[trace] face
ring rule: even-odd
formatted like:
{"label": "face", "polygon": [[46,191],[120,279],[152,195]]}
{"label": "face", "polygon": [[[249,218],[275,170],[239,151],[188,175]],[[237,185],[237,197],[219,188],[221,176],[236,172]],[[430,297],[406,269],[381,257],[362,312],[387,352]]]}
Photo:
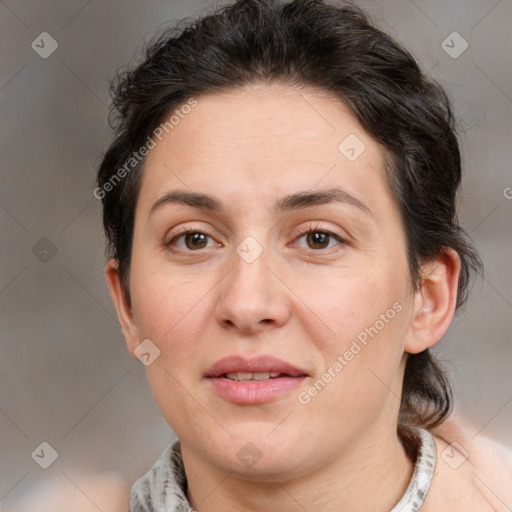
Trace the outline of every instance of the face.
{"label": "face", "polygon": [[255,87],[197,98],[197,105],[157,142],[147,158],[136,211],[130,281],[133,312],[125,336],[132,356],[140,342],[148,338],[161,354],[145,368],[156,402],[190,457],[249,478],[289,477],[309,471],[342,455],[347,457],[387,428],[396,431],[405,350],[414,313],[414,295],[408,270],[405,235],[398,210],[384,176],[382,150],[342,103],[317,91],[280,85]]}

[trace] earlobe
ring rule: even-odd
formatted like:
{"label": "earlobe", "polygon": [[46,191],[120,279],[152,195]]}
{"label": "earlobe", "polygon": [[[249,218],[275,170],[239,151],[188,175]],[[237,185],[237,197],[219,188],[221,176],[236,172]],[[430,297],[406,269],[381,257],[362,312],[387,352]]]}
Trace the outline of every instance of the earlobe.
{"label": "earlobe", "polygon": [[433,260],[426,263],[421,267],[421,284],[415,294],[414,309],[414,316],[410,334],[405,345],[405,351],[412,354],[421,352],[437,343],[447,331],[455,313],[457,300],[458,282],[460,271],[460,257],[452,248],[445,248],[443,252]]}
{"label": "earlobe", "polygon": [[139,335],[131,305],[123,287],[121,277],[118,268],[118,261],[114,259],[110,259],[106,264],[105,271],[106,279],[110,294],[112,300],[116,309],[118,318],[129,352],[133,357],[133,352],[139,343]]}

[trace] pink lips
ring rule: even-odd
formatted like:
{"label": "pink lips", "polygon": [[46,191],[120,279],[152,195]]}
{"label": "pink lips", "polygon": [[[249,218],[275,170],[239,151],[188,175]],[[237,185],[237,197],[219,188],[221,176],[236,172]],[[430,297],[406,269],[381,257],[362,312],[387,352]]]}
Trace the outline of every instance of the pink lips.
{"label": "pink lips", "polygon": [[[231,402],[241,404],[256,404],[270,401],[298,387],[307,376],[305,372],[284,361],[272,356],[261,356],[250,358],[246,358],[239,356],[230,356],[217,361],[207,372],[206,376],[211,383],[213,391],[221,397]],[[266,372],[280,375],[263,380],[236,380],[228,378],[225,374],[244,373],[266,373]]]}

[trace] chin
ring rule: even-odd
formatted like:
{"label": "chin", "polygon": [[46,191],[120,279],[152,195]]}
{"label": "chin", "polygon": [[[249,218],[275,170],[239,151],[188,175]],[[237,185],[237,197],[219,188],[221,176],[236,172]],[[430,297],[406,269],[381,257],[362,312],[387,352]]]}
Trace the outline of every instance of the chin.
{"label": "chin", "polygon": [[314,447],[309,444],[311,437],[305,438],[304,433],[297,428],[285,428],[274,425],[269,428],[269,424],[265,421],[264,425],[250,426],[246,425],[238,430],[234,428],[230,431],[237,433],[230,440],[223,439],[221,443],[214,448],[218,454],[215,458],[217,464],[222,466],[226,470],[237,474],[242,478],[263,481],[273,481],[292,477],[292,468],[294,472],[299,468],[304,469],[304,462],[310,460],[315,451]]}

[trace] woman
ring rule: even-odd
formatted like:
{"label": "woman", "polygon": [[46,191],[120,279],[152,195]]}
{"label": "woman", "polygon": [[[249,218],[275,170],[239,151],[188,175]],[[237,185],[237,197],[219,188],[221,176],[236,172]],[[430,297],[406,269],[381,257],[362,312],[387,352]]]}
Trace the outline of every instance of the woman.
{"label": "woman", "polygon": [[[101,197],[110,258],[106,267],[107,282],[130,353],[144,363],[155,400],[179,439],[132,488],[130,511],[214,511],[249,510],[368,511],[508,510],[512,503],[510,470],[504,449],[487,441],[468,437],[459,423],[450,422],[451,398],[450,385],[430,350],[443,336],[466,297],[471,270],[479,270],[480,261],[457,222],[454,199],[461,180],[461,160],[449,101],[441,88],[425,76],[409,53],[372,25],[362,11],[351,5],[335,6],[316,0],[281,3],[265,0],[244,0],[163,36],[149,47],[143,63],[121,76],[113,95],[117,113],[116,136],[101,162],[95,196]],[[493,450],[502,457],[485,458]]]}

